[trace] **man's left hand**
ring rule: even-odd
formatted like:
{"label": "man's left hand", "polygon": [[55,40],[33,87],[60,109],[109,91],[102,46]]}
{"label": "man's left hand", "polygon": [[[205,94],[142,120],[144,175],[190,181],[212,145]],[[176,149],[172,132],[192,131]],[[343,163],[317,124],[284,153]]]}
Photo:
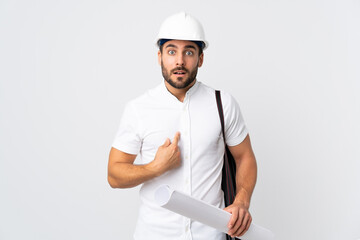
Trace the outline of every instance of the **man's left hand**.
{"label": "man's left hand", "polygon": [[234,202],[233,204],[228,206],[224,210],[232,214],[228,224],[228,229],[229,227],[228,234],[232,237],[238,237],[243,235],[249,228],[252,221],[252,218],[250,213],[249,213],[247,204],[239,203]]}

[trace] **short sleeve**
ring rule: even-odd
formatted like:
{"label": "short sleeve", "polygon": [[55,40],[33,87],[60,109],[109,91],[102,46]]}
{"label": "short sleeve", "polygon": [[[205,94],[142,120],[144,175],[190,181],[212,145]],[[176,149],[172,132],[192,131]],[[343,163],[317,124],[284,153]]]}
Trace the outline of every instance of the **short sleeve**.
{"label": "short sleeve", "polygon": [[112,145],[115,148],[126,153],[131,154],[137,155],[140,151],[141,145],[141,138],[139,137],[138,120],[134,107],[130,102],[126,106],[121,119],[119,128],[116,135]]}
{"label": "short sleeve", "polygon": [[226,94],[222,95],[224,112],[225,124],[225,128],[226,144],[229,146],[235,146],[241,143],[245,138],[248,134],[248,131],[243,117],[239,106],[236,100],[229,94],[224,93]]}

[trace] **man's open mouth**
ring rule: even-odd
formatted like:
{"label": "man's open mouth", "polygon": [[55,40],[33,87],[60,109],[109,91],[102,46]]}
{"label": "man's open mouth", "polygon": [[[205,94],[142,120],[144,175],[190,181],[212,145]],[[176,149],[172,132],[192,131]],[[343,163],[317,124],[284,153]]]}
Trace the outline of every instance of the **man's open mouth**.
{"label": "man's open mouth", "polygon": [[186,74],[186,71],[182,70],[178,70],[174,71],[174,74],[177,75],[182,75]]}

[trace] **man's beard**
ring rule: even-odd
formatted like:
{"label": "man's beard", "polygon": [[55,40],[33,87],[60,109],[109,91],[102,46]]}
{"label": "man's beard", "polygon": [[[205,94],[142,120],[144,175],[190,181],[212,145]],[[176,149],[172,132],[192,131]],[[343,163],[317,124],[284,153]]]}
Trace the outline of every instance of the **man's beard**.
{"label": "man's beard", "polygon": [[[184,67],[179,67],[174,69],[169,72],[164,66],[162,60],[161,63],[162,74],[165,80],[173,87],[179,89],[183,89],[187,87],[192,83],[193,83],[196,78],[198,69],[198,67],[196,67],[190,71]],[[183,77],[176,77],[176,74],[173,74],[177,79],[179,81],[175,81],[170,77],[172,73],[173,73],[180,70],[185,71],[189,76],[187,79],[183,80]]]}

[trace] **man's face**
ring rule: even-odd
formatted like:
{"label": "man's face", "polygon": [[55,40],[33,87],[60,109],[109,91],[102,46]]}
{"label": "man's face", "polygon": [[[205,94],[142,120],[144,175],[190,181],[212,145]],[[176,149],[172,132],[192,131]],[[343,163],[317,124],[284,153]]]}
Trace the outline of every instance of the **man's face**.
{"label": "man's face", "polygon": [[178,40],[171,40],[163,44],[162,53],[158,51],[158,61],[161,66],[162,70],[162,74],[165,80],[173,87],[178,89],[182,89],[190,87],[196,78],[198,67],[201,67],[203,60],[203,52],[199,57],[199,47],[194,43],[190,41]]}

